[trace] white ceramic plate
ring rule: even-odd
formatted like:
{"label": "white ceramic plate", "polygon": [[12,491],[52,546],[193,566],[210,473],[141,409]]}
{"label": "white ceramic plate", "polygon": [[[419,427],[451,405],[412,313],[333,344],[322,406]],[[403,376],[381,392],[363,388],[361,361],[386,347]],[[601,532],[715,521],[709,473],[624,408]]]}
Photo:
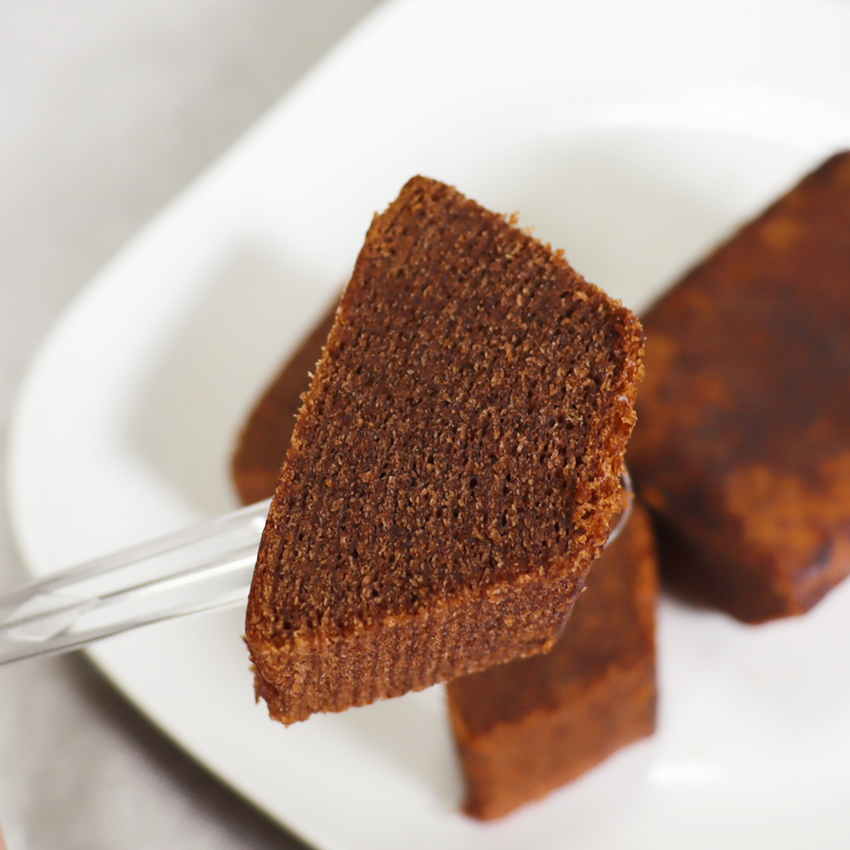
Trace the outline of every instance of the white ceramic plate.
{"label": "white ceramic plate", "polygon": [[[11,447],[11,500],[17,537],[33,573],[39,574],[234,507],[226,466],[236,429],[259,390],[346,279],[373,212],[383,208],[415,172],[439,177],[496,210],[521,212],[523,222],[560,247],[584,274],[639,310],[689,263],[828,153],[850,142],[850,5],[844,0],[552,0],[409,0],[381,7],[201,180],[174,202],[85,290],[53,332],[33,366],[17,407]],[[172,623],[106,642],[91,651],[99,666],[166,732],[248,798],[320,848],[652,848],[847,847],[850,836],[850,588],[845,586],[804,619],[754,628],[664,602],[660,614],[661,720],[656,738],[620,753],[577,783],[495,825],[482,826],[457,813],[460,789],[440,689],[283,729],[254,704],[239,611]]]}

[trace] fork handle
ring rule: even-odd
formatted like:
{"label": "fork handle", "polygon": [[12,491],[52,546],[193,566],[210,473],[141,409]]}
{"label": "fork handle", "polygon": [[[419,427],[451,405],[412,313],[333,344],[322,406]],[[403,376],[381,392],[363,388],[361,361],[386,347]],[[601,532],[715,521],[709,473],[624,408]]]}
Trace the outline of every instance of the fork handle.
{"label": "fork handle", "polygon": [[105,637],[162,620],[245,603],[270,500],[265,501],[143,544],[59,572],[0,595],[0,665],[30,657],[73,650]]}

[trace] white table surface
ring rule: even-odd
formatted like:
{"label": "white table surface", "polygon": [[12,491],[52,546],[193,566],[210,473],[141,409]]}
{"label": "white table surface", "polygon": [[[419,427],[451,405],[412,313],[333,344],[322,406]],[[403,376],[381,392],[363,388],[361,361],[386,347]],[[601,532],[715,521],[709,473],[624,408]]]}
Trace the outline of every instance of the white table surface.
{"label": "white table surface", "polygon": [[[0,0],[0,476],[5,481],[7,423],[25,367],[56,317],[73,296],[146,220],[212,162],[347,30],[376,4],[375,0],[124,0]],[[144,848],[298,848],[302,846],[206,773],[135,711],[82,656],[65,656],[0,669],[0,820],[9,850],[137,850]],[[9,528],[5,499],[0,496],[0,586],[8,586],[25,577]]]}

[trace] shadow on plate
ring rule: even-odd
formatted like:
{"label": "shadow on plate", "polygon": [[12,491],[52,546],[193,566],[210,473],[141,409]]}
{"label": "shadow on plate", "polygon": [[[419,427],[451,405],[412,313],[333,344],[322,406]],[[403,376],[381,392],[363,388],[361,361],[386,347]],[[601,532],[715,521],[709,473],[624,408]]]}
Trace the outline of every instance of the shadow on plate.
{"label": "shadow on plate", "polygon": [[461,804],[462,783],[449,724],[444,690],[438,686],[425,691],[387,700],[329,717],[336,729],[351,737],[366,750],[404,775],[404,781],[413,781],[424,785],[441,809],[451,811],[457,810]]}

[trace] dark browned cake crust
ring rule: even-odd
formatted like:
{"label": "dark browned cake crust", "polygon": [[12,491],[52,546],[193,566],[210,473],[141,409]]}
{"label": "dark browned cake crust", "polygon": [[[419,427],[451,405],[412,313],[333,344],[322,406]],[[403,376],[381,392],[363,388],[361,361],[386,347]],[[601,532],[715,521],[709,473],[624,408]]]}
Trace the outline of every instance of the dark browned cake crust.
{"label": "dark browned cake crust", "polygon": [[641,369],[642,332],[635,316],[577,275],[561,255],[441,183],[415,177],[370,228],[299,416],[263,536],[248,605],[246,635],[256,673],[256,686],[274,717],[286,723],[404,693],[517,657],[549,649],[606,537],[609,520],[619,501],[619,471],[634,419],[633,404]]}
{"label": "dark browned cake crust", "polygon": [[751,623],[805,612],[850,572],[850,153],[830,159],[696,268],[653,307],[646,317],[646,379],[638,407],[640,423],[629,451],[629,464],[640,492],[656,516],[663,574],[682,591]]}
{"label": "dark browned cake crust", "polygon": [[451,718],[467,786],[466,811],[473,816],[486,819],[500,817],[576,778],[620,748],[653,733],[655,724],[656,689],[655,668],[655,612],[658,578],[654,543],[647,513],[637,505],[627,527],[596,561],[561,637],[548,654],[522,659],[449,682],[448,693]]}

